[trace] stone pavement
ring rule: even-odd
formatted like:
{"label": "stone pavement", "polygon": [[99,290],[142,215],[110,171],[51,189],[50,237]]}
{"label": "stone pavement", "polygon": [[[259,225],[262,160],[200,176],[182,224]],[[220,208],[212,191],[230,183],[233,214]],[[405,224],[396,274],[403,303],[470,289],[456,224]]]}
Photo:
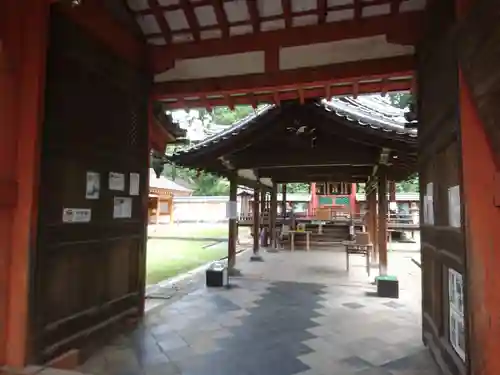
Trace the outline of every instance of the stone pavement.
{"label": "stone pavement", "polygon": [[324,251],[264,253],[265,262],[249,262],[249,253],[238,258],[238,267],[242,270],[244,277],[232,279],[233,287],[228,289],[208,289],[200,287],[172,301],[166,301],[148,312],[143,323],[131,334],[123,336],[88,360],[80,369],[85,373],[99,375],[293,375],[397,375],[438,374],[428,353],[421,343],[420,312],[420,270],[407,256],[391,252],[389,263],[390,272],[400,277],[400,299],[393,300],[374,297],[375,288],[364,272],[364,259],[353,256],[349,275],[345,269],[345,253]]}

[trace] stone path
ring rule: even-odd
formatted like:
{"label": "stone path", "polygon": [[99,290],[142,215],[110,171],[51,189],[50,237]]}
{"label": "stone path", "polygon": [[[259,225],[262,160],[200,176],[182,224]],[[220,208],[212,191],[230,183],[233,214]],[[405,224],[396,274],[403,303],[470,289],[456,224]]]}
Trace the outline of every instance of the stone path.
{"label": "stone path", "polygon": [[420,270],[408,256],[395,253],[390,254],[390,270],[400,278],[400,300],[383,299],[373,296],[375,289],[364,272],[364,259],[352,257],[350,274],[345,271],[345,257],[343,252],[315,251],[297,252],[263,253],[266,262],[253,263],[248,261],[249,253],[238,258],[238,267],[243,271],[244,277],[232,279],[233,287],[228,289],[206,289],[200,285],[175,299],[159,305],[148,313],[142,325],[129,335],[123,336],[88,360],[80,369],[85,373],[101,375],[227,375],[397,375],[438,374],[433,362],[421,342],[420,313]]}

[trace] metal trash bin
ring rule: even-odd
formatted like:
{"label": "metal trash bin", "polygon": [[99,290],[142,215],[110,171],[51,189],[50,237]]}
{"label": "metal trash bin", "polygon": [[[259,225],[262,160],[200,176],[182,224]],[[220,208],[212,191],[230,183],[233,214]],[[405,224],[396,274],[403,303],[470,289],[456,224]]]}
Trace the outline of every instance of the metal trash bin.
{"label": "metal trash bin", "polygon": [[224,287],[228,285],[228,268],[224,263],[220,262],[215,262],[210,265],[206,271],[206,287]]}

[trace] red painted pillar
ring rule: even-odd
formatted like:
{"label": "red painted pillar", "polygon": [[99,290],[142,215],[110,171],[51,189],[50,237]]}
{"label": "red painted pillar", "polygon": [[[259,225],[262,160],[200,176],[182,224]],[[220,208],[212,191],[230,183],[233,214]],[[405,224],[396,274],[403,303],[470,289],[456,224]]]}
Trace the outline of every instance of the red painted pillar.
{"label": "red painted pillar", "polygon": [[39,132],[43,117],[43,99],[49,16],[49,2],[45,0],[0,0],[0,37],[1,41],[0,54],[0,364],[15,366],[23,366],[27,359],[28,325],[28,309],[30,252],[34,247],[36,235],[38,171],[39,149]]}
{"label": "red painted pillar", "polygon": [[[473,102],[469,88],[461,75],[460,80],[460,109],[463,185],[462,190],[467,247],[466,260],[466,273],[465,277],[467,298],[467,310],[468,314],[465,318],[468,323],[468,347],[470,366],[470,374],[479,375],[495,375],[500,373],[500,321],[498,317],[500,313],[500,295],[498,291],[500,276],[498,269],[500,262],[500,208],[495,206],[495,197],[500,195],[498,183],[500,172],[495,164],[494,156],[476,106]],[[474,0],[457,0],[458,17],[463,17]]]}
{"label": "red painted pillar", "polygon": [[357,183],[353,183],[351,186],[350,203],[351,207],[351,211],[355,216],[360,214],[360,208],[356,200]]}
{"label": "red painted pillar", "polygon": [[311,200],[309,204],[309,208],[308,210],[309,212],[309,216],[312,216],[316,214],[317,203],[316,187],[316,183],[314,182],[312,182],[310,186],[311,196]]}

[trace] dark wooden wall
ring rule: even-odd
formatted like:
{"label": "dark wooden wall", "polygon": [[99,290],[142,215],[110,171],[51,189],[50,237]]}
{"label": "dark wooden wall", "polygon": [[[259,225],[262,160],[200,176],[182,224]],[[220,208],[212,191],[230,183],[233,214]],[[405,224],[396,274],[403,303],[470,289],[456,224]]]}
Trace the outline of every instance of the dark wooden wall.
{"label": "dark wooden wall", "polygon": [[[149,77],[127,65],[79,28],[54,11],[52,16],[46,90],[46,112],[42,135],[40,199],[37,248],[32,252],[31,339],[30,346],[32,362],[43,362],[69,349],[83,348],[94,338],[100,338],[117,323],[141,313],[143,302],[148,181],[148,141],[147,108]],[[129,196],[129,176],[131,172],[140,173],[140,196],[133,196],[132,218],[113,219],[113,196]],[[92,212],[90,223],[62,223],[63,208],[90,208]],[[88,200],[85,195],[87,170],[100,173],[101,190],[99,200]],[[125,173],[125,191],[120,192],[108,190],[108,172]]]}
{"label": "dark wooden wall", "polygon": [[[450,226],[448,214],[448,188],[461,184],[461,163],[459,109],[458,62],[453,48],[454,2],[450,0],[436,1],[429,11],[425,41],[419,47],[417,55],[418,73],[419,153],[419,168],[421,199],[421,234],[423,306],[423,338],[439,364],[453,374],[463,374],[467,371],[465,364],[455,352],[449,340],[448,270],[451,268],[465,275],[465,246],[463,226],[459,228]],[[433,183],[433,202],[434,224],[424,223],[424,199],[428,183]]]}

